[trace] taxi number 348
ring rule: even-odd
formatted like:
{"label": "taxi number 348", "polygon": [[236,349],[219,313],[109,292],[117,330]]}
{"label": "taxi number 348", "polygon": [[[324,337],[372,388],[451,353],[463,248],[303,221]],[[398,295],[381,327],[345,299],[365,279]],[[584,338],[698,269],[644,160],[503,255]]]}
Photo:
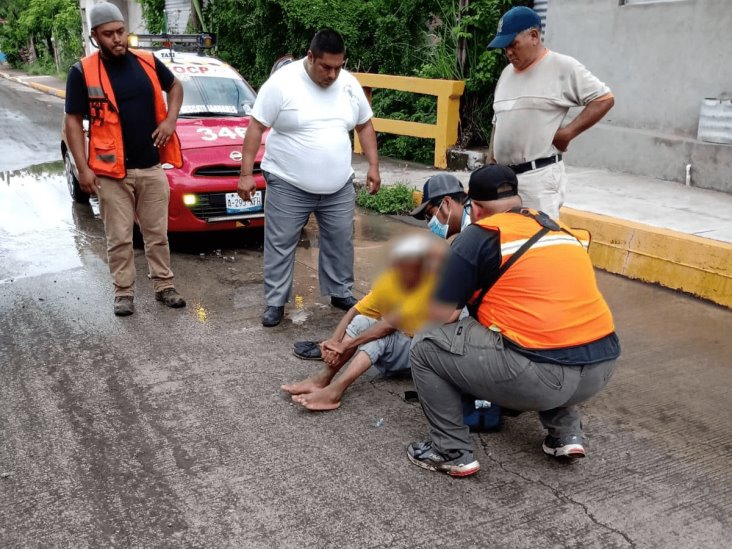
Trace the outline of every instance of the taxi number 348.
{"label": "taxi number 348", "polygon": [[227,127],[222,127],[217,132],[210,128],[200,128],[196,130],[201,135],[201,139],[205,141],[214,141],[220,138],[227,138],[231,139],[244,138],[246,134],[246,128],[242,127],[237,127],[233,128]]}

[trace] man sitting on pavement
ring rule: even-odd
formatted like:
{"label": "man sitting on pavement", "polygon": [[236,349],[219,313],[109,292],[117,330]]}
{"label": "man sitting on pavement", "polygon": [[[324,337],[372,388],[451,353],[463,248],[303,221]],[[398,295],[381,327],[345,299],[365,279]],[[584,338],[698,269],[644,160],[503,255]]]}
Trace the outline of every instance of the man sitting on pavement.
{"label": "man sitting on pavement", "polygon": [[[599,392],[610,381],[620,349],[610,310],[598,288],[592,264],[584,248],[589,241],[540,212],[521,208],[516,174],[506,166],[490,165],[474,171],[469,182],[472,224],[456,238],[436,290],[431,315],[441,325],[415,336],[411,352],[412,375],[430,428],[431,441],[411,443],[407,448],[408,458],[419,467],[456,476],[469,476],[481,468],[474,455],[468,427],[464,425],[461,397],[465,392],[518,411],[537,411],[548,434],[543,443],[544,452],[555,457],[584,457],[582,421],[576,406]],[[472,314],[456,323],[460,310],[468,304]]]}
{"label": "man sitting on pavement", "polygon": [[409,214],[419,220],[428,220],[428,226],[431,232],[440,238],[447,239],[458,233],[470,224],[470,204],[461,181],[451,174],[440,173],[429,178],[424,184],[421,204]]}
{"label": "man sitting on pavement", "polygon": [[[431,264],[432,239],[423,235],[410,235],[397,242],[391,253],[392,266],[376,280],[370,292],[346,313],[331,337],[320,345],[319,353],[317,346],[309,352],[296,348],[294,353],[302,358],[316,359],[322,357],[327,364],[319,373],[300,382],[282,386],[292,397],[293,401],[312,411],[326,411],[340,407],[342,397],[347,388],[373,365],[384,375],[390,376],[409,373],[409,352],[413,335],[422,328],[428,316],[430,298],[434,289],[434,268]],[[340,376],[334,377],[350,359],[350,364]]]}

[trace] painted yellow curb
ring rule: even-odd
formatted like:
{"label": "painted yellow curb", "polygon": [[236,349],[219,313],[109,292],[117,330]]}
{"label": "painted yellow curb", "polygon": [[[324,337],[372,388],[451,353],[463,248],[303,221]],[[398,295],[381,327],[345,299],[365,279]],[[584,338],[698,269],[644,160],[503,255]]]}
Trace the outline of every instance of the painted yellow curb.
{"label": "painted yellow curb", "polygon": [[656,283],[669,288],[683,291],[727,307],[732,307],[732,244],[694,236],[611,217],[576,210],[564,207],[561,213],[561,220],[571,227],[586,229],[592,234],[590,255],[595,266],[606,271],[646,282]]}
{"label": "painted yellow curb", "polygon": [[25,84],[33,88],[45,93],[61,98],[65,98],[66,96],[65,90],[61,90],[42,84],[34,82],[22,82]]}

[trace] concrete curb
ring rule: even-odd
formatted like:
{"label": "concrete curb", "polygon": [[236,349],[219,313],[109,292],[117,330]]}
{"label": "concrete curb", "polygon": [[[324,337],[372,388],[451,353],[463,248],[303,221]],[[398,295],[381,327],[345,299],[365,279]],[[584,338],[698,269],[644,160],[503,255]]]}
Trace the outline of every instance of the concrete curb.
{"label": "concrete curb", "polygon": [[[590,255],[594,265],[598,268],[612,273],[682,291],[732,309],[732,244],[677,232],[617,218],[563,207],[561,213],[561,219],[567,226],[589,230],[592,237]],[[416,204],[421,202],[422,192],[416,190],[413,195]]]}
{"label": "concrete curb", "polygon": [[686,292],[732,309],[732,244],[681,233],[612,217],[566,208],[562,208],[561,219],[569,226],[589,230],[592,236],[590,254],[595,266],[606,271],[646,282],[656,283],[669,288]]}
{"label": "concrete curb", "polygon": [[44,93],[64,99],[66,98],[65,90],[61,90],[50,86],[35,82],[23,80],[23,78],[18,76],[13,76],[8,73],[0,71],[0,77],[19,83],[25,86],[33,88]]}

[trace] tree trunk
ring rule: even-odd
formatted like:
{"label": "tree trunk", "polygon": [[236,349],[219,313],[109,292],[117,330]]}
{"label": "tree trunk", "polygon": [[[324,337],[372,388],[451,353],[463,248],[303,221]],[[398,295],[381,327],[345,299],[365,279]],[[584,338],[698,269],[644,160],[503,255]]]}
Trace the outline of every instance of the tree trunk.
{"label": "tree trunk", "polygon": [[37,61],[39,57],[38,49],[35,41],[35,37],[31,34],[30,41],[30,50],[32,58],[32,59],[29,60],[29,63],[33,63]]}
{"label": "tree trunk", "polygon": [[[467,57],[467,41],[465,37],[460,37],[457,43],[456,60],[458,72],[461,77],[465,77]],[[458,5],[458,12],[456,24],[459,26],[464,12],[469,6],[470,0],[459,0]]]}
{"label": "tree trunk", "polygon": [[55,59],[55,49],[51,34],[50,34],[46,36],[46,43],[49,55],[51,59]]}

